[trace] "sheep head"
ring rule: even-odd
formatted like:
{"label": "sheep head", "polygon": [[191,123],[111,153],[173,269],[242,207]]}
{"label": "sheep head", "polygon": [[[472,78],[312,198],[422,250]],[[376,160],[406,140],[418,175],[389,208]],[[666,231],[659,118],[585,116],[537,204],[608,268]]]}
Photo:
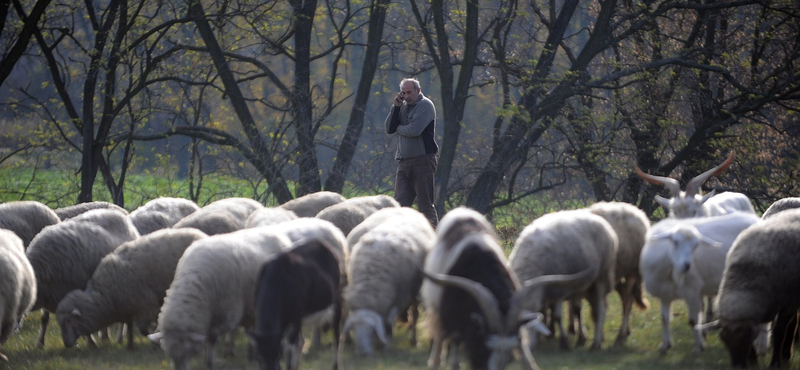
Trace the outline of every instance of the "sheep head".
{"label": "sheep head", "polygon": [[665,186],[670,190],[671,198],[665,198],[658,195],[655,196],[656,201],[669,211],[670,217],[681,218],[689,218],[703,216],[702,206],[710,197],[714,195],[714,191],[704,195],[699,194],[701,185],[711,177],[719,174],[726,170],[732,162],[734,157],[732,152],[723,163],[691,179],[687,184],[685,192],[681,190],[678,180],[672,178],[652,175],[645,173],[636,165],[633,166],[638,176],[647,182]]}

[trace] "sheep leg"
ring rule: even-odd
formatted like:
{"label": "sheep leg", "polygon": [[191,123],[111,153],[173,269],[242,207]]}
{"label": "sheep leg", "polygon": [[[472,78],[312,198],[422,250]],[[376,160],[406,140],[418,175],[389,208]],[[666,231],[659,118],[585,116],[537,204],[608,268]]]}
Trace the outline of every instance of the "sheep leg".
{"label": "sheep leg", "polygon": [[[698,324],[703,322],[703,300],[702,296],[687,298],[686,301],[688,307],[689,323],[690,327],[693,328]],[[699,353],[703,351],[705,346],[705,339],[704,334],[699,330],[692,330],[695,337],[695,345],[693,349],[693,353]]]}
{"label": "sheep leg", "polygon": [[459,341],[451,339],[448,346],[447,356],[448,370],[459,370],[460,366],[458,353]]}
{"label": "sheep leg", "polygon": [[322,330],[321,325],[315,325],[312,332],[312,338],[310,346],[307,352],[316,351],[322,348],[322,339],[321,341]]}
{"label": "sheep leg", "polygon": [[226,335],[226,341],[223,353],[223,357],[227,358],[231,358],[234,357],[234,353],[235,339],[237,329],[233,329],[227,334]]}
{"label": "sheep leg", "polygon": [[437,369],[440,365],[443,346],[442,345],[442,338],[435,334],[431,342],[429,357],[427,363],[429,368],[433,369]]}
{"label": "sheep leg", "polygon": [[39,348],[43,348],[45,344],[45,337],[46,331],[50,317],[50,312],[45,309],[41,309],[41,317],[40,330],[37,341],[37,345]]}
{"label": "sheep leg", "polygon": [[419,314],[419,312],[417,304],[413,304],[409,309],[411,310],[411,319],[409,323],[410,337],[410,344],[413,348],[417,346],[417,325]]}
{"label": "sheep leg", "polygon": [[586,332],[585,327],[583,323],[581,314],[582,304],[582,298],[574,298],[569,301],[569,319],[568,323],[569,329],[571,333],[576,333],[577,337],[576,346],[584,346],[586,342]]}
{"label": "sheep leg", "polygon": [[570,349],[568,341],[567,334],[562,321],[563,314],[562,310],[563,306],[563,300],[558,300],[551,310],[553,323],[558,329],[559,335],[559,342],[561,350],[568,350]]}
{"label": "sheep leg", "polygon": [[617,284],[616,289],[620,297],[622,309],[622,316],[620,328],[615,342],[615,346],[624,346],[630,333],[630,322],[629,324],[630,313],[632,309],[633,301],[633,289],[634,279],[626,278],[624,281]]}
{"label": "sheep leg", "polygon": [[595,324],[594,340],[590,350],[597,350],[601,349],[604,336],[604,324],[607,312],[606,292],[607,292],[611,289],[602,284],[597,284],[589,291],[591,299],[589,302],[591,307],[593,321]]}
{"label": "sheep leg", "polygon": [[782,310],[779,312],[772,330],[773,348],[773,354],[770,367],[782,367],[789,363],[792,353],[793,342],[795,337],[798,323],[797,309],[791,310]]}
{"label": "sheep leg", "polygon": [[212,369],[215,361],[216,355],[216,336],[209,336],[206,346],[206,353],[205,364],[207,369]]}
{"label": "sheep leg", "polygon": [[127,329],[127,339],[128,343],[127,348],[131,350],[134,349],[134,337],[133,322],[132,320],[129,322],[124,324],[120,324],[119,327],[119,331],[121,334],[126,327]]}
{"label": "sheep leg", "polygon": [[660,354],[665,354],[671,347],[670,323],[671,317],[671,300],[662,299],[660,308],[661,314],[662,327],[663,331],[662,343],[659,348]]}

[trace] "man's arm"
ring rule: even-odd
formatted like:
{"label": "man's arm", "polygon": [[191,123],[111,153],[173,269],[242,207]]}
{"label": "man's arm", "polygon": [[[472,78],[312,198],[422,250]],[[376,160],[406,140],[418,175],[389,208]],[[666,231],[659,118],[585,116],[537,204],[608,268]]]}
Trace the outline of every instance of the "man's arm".
{"label": "man's arm", "polygon": [[400,123],[400,116],[399,112],[401,107],[393,106],[391,110],[385,121],[385,129],[387,134],[394,134],[396,131]]}
{"label": "man's arm", "polygon": [[408,118],[406,124],[398,126],[395,131],[402,136],[411,137],[415,137],[420,136],[423,131],[431,122],[435,120],[435,109],[432,102],[426,99],[418,102],[413,114]]}

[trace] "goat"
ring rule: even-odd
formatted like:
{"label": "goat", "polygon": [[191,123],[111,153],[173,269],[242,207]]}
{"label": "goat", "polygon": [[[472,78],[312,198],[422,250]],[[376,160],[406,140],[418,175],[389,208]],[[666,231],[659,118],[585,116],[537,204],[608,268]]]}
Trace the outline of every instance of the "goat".
{"label": "goat", "polygon": [[[703,195],[699,194],[701,185],[711,177],[719,174],[726,170],[732,162],[734,157],[732,152],[723,163],[693,178],[687,183],[685,191],[681,191],[679,181],[672,178],[652,175],[644,173],[638,166],[633,165],[637,175],[645,181],[655,184],[666,186],[672,195],[669,199],[656,195],[654,199],[668,211],[670,216],[676,218],[688,218],[720,215],[736,211],[748,212],[756,214],[746,195],[734,192],[725,192],[713,198],[715,190]],[[707,203],[710,199],[714,200]]]}
{"label": "goat", "polygon": [[333,356],[333,370],[338,369],[338,344],[342,302],[340,281],[339,257],[327,243],[321,240],[299,241],[296,246],[281,253],[263,265],[258,278],[256,296],[256,320],[254,332],[250,333],[261,370],[278,370],[281,352],[284,352],[286,367],[291,370],[298,369],[303,342],[302,327],[330,317],[334,333]]}

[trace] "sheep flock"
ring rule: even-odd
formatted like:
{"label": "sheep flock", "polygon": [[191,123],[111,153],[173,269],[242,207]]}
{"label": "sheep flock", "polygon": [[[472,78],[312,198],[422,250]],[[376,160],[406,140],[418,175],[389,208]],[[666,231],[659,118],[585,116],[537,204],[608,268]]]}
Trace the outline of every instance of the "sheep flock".
{"label": "sheep flock", "polygon": [[[163,358],[158,369],[300,369],[308,357],[317,366],[348,370],[361,361],[389,356],[389,366],[410,349],[424,354],[406,365],[416,368],[478,369],[539,368],[534,358],[547,352],[593,351],[614,355],[643,350],[663,357],[676,351],[689,362],[714,343],[727,355],[716,363],[736,367],[770,366],[798,368],[800,363],[792,357],[800,309],[800,214],[798,198],[783,199],[759,218],[743,193],[700,194],[701,183],[727,169],[733,157],[691,180],[683,192],[676,180],[635,171],[644,181],[667,187],[673,198],[657,198],[668,217],[652,221],[633,204],[603,201],[580,208],[533,215],[527,225],[515,225],[519,231],[511,249],[504,250],[490,218],[460,206],[447,211],[436,229],[416,209],[400,207],[388,195],[346,198],[331,192],[310,193],[281,206],[269,207],[248,198],[226,198],[201,206],[183,198],[159,197],[130,211],[100,202],[55,210],[35,201],[0,203],[0,370],[21,368],[25,352],[37,351],[49,358],[77,352],[81,358],[116,350]],[[661,329],[661,343],[631,339],[644,325]],[[35,340],[20,335],[21,325],[32,325],[35,311],[40,310],[41,329]],[[63,341],[45,340],[50,313]],[[267,278],[263,269],[298,269],[296,273]],[[674,315],[673,302],[685,305],[688,315]],[[645,324],[632,318],[638,310],[651,319]],[[280,297],[293,296],[292,307],[284,301]]]}

